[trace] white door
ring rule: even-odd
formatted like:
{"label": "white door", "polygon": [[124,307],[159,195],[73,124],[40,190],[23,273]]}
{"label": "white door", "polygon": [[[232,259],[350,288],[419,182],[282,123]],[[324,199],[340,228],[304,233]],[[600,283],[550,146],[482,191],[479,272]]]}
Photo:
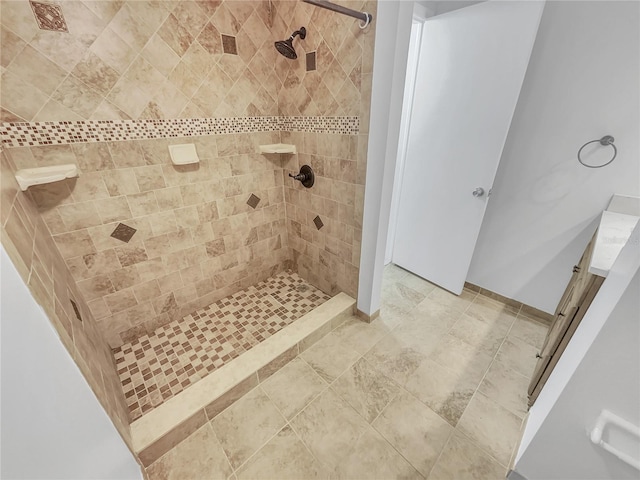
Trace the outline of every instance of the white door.
{"label": "white door", "polygon": [[532,1],[489,1],[428,19],[424,24],[400,199],[393,256],[394,263],[456,294],[462,291],[494,178],[525,74],[544,4]]}

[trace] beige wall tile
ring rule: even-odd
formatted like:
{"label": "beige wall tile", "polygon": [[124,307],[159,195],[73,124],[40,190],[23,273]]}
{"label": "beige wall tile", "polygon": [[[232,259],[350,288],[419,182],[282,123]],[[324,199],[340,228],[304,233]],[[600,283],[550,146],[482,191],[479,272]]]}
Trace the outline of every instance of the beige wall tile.
{"label": "beige wall tile", "polygon": [[[15,58],[8,70],[40,90],[46,94],[51,95],[62,81],[64,80],[68,73],[49,60],[28,44]],[[4,45],[2,49],[4,52]]]}
{"label": "beige wall tile", "polygon": [[102,97],[88,86],[72,75],[69,75],[53,94],[52,98],[82,117],[88,119],[102,101]]}
{"label": "beige wall tile", "polygon": [[136,51],[142,49],[153,33],[152,27],[148,25],[139,17],[135,13],[129,4],[125,4],[122,8],[120,8],[108,26],[117,33],[130,47]]}
{"label": "beige wall tile", "polygon": [[68,258],[85,254],[94,253],[96,250],[92,240],[87,230],[85,229],[73,232],[56,235],[53,238],[63,258]]}
{"label": "beige wall tile", "polygon": [[68,231],[81,229],[101,224],[102,223],[93,202],[85,202],[59,206],[58,208],[58,212]]}
{"label": "beige wall tile", "polygon": [[157,34],[153,35],[142,51],[141,54],[146,60],[165,76],[168,76],[181,59]]}
{"label": "beige wall tile", "polygon": [[63,6],[63,11],[69,32],[77,38],[88,48],[104,29],[107,23],[81,2],[75,2],[68,2]]}
{"label": "beige wall tile", "polygon": [[47,101],[48,97],[44,93],[29,87],[17,76],[5,70],[1,77],[0,104],[5,108],[27,120],[31,120],[40,109]]}
{"label": "beige wall tile", "polygon": [[125,196],[121,196],[117,197],[113,197],[108,199],[104,199],[94,202],[97,211],[103,223],[107,223],[124,220],[132,217],[132,215]]}
{"label": "beige wall tile", "polygon": [[83,58],[75,67],[72,73],[80,80],[93,89],[102,96],[106,96],[119,78],[119,73],[91,51],[88,51]]}
{"label": "beige wall tile", "polygon": [[36,23],[33,18],[33,13],[27,2],[2,2],[1,7],[1,12],[2,24],[10,28],[16,34],[26,42],[30,41],[38,32],[38,28]]}
{"label": "beige wall tile", "polygon": [[94,42],[89,49],[94,53],[113,69],[120,73],[124,73],[137,54],[127,44],[116,32],[109,27],[107,27]]}
{"label": "beige wall tile", "polygon": [[115,313],[125,310],[138,304],[134,294],[132,290],[122,290],[122,291],[107,295],[104,298],[105,301],[110,310]]}
{"label": "beige wall tile", "polygon": [[102,171],[102,177],[110,196],[116,196],[139,193],[140,191],[134,175],[133,177],[132,172],[125,169],[119,169],[115,170]]}
{"label": "beige wall tile", "polygon": [[155,213],[159,210],[155,195],[153,191],[130,195],[126,197],[133,217],[138,217],[148,215]]}

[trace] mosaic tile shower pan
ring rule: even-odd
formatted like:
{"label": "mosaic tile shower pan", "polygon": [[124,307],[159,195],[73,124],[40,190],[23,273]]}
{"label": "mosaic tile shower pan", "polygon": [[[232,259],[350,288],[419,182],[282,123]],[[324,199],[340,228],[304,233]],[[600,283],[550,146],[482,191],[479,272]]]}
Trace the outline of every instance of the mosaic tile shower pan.
{"label": "mosaic tile shower pan", "polygon": [[114,355],[132,422],[240,355],[328,300],[329,296],[304,281],[295,273],[286,271],[237,293],[218,301],[183,318],[158,328],[152,335],[145,335],[114,350]]}

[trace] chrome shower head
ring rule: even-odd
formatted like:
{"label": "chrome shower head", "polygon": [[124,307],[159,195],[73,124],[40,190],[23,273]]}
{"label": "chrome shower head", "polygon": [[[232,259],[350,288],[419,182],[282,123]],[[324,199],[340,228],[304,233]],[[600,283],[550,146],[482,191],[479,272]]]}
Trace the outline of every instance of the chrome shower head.
{"label": "chrome shower head", "polygon": [[301,39],[305,39],[306,35],[306,31],[305,27],[301,27],[301,28],[293,33],[287,40],[277,41],[274,43],[275,47],[279,53],[289,59],[296,59],[297,55],[293,46],[293,40],[296,36],[300,36]]}

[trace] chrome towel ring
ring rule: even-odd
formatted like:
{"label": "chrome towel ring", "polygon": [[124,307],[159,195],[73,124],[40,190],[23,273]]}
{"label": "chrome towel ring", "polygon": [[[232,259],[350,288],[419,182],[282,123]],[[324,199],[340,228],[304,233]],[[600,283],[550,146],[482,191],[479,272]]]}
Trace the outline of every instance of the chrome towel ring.
{"label": "chrome towel ring", "polygon": [[[617,155],[617,149],[614,143],[614,137],[610,135],[606,135],[600,139],[589,141],[584,144],[578,151],[577,157],[580,163],[584,166],[588,168],[601,168],[608,165],[613,162]],[[581,155],[582,150],[588,145],[597,142],[604,146],[611,146],[613,149],[613,155],[611,159],[605,163],[600,165],[589,165],[583,162]]]}

